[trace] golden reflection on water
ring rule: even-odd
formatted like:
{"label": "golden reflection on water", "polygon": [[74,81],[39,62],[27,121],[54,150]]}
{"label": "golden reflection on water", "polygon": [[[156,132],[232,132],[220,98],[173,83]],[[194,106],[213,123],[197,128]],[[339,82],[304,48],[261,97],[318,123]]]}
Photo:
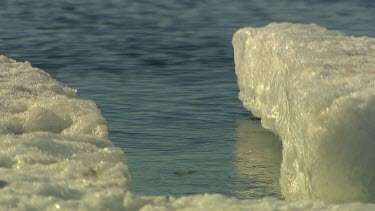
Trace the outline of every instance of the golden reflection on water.
{"label": "golden reflection on water", "polygon": [[282,158],[282,145],[278,137],[269,131],[261,127],[260,121],[248,119],[244,119],[239,121],[236,131],[235,155],[234,164],[236,166],[240,179],[234,183],[234,192],[238,198],[258,198],[267,196],[272,197],[282,198],[280,191],[279,179],[280,175],[280,169]]}

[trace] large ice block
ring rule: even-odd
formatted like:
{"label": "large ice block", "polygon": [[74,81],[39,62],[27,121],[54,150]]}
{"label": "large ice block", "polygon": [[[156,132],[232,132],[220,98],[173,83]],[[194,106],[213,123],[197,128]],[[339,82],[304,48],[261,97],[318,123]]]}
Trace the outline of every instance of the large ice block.
{"label": "large ice block", "polygon": [[282,193],[286,199],[293,200],[311,199],[337,202],[350,201],[375,201],[375,39],[366,37],[351,37],[337,31],[331,31],[313,24],[308,25],[284,23],[275,23],[259,28],[244,28],[235,33],[233,39],[235,68],[240,91],[239,97],[245,107],[255,115],[262,118],[262,125],[271,130],[280,137],[283,147],[283,157],[280,180]]}

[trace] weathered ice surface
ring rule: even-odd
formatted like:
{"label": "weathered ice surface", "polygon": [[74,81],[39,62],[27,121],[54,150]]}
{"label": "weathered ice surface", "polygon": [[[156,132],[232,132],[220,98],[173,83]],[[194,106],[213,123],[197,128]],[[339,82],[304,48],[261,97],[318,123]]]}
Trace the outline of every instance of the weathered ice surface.
{"label": "weathered ice surface", "polygon": [[313,24],[309,25],[284,23],[278,23],[259,28],[244,28],[235,33],[233,40],[236,73],[238,78],[238,85],[240,90],[239,97],[245,107],[255,115],[262,118],[263,127],[270,129],[280,137],[283,147],[283,157],[280,180],[282,193],[287,200],[302,200],[309,199],[333,202],[360,201],[375,201],[375,39],[366,37],[350,37],[336,31],[331,31]]}
{"label": "weathered ice surface", "polygon": [[93,101],[75,99],[76,90],[69,88],[54,80],[46,73],[41,70],[34,68],[27,62],[20,63],[0,55],[0,210],[51,210],[58,209],[65,210],[69,209],[76,210],[112,210],[123,207],[123,196],[129,189],[130,179],[124,155],[121,149],[115,147],[107,138],[107,128],[103,117]]}

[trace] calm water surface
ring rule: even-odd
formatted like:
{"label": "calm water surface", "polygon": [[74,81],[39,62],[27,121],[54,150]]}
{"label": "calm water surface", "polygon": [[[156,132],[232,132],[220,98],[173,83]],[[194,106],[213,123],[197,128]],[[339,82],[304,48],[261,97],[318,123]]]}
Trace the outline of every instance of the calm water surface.
{"label": "calm water surface", "polygon": [[[259,122],[248,119],[252,115],[245,110],[237,99],[237,90],[231,42],[232,35],[238,28],[246,26],[259,26],[278,21],[314,23],[333,29],[337,29],[355,35],[375,36],[374,1],[264,1],[202,0],[198,1],[104,0],[59,1],[41,0],[1,0],[0,5],[0,54],[22,61],[27,60],[35,66],[45,70],[54,77],[79,91],[79,97],[95,100],[107,120],[110,139],[125,151],[132,177],[132,189],[135,193],[150,195],[175,195],[214,192],[242,198],[258,198],[264,196],[280,197],[278,181],[281,158],[281,145],[275,136],[260,127]],[[190,175],[179,176],[172,173],[178,169],[191,169],[197,171]]]}

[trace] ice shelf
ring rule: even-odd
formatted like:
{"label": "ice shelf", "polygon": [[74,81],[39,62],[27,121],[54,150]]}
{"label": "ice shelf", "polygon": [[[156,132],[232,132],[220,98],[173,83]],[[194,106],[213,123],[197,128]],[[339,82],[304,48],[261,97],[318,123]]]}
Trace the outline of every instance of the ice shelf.
{"label": "ice shelf", "polygon": [[283,152],[280,181],[282,194],[287,200],[321,200],[331,202],[361,201],[370,202],[375,202],[375,39],[366,37],[353,37],[312,24],[273,23],[261,28],[243,28],[236,32],[233,38],[235,68],[240,91],[239,98],[245,107],[255,115],[261,118],[262,125],[279,136],[282,142]]}

